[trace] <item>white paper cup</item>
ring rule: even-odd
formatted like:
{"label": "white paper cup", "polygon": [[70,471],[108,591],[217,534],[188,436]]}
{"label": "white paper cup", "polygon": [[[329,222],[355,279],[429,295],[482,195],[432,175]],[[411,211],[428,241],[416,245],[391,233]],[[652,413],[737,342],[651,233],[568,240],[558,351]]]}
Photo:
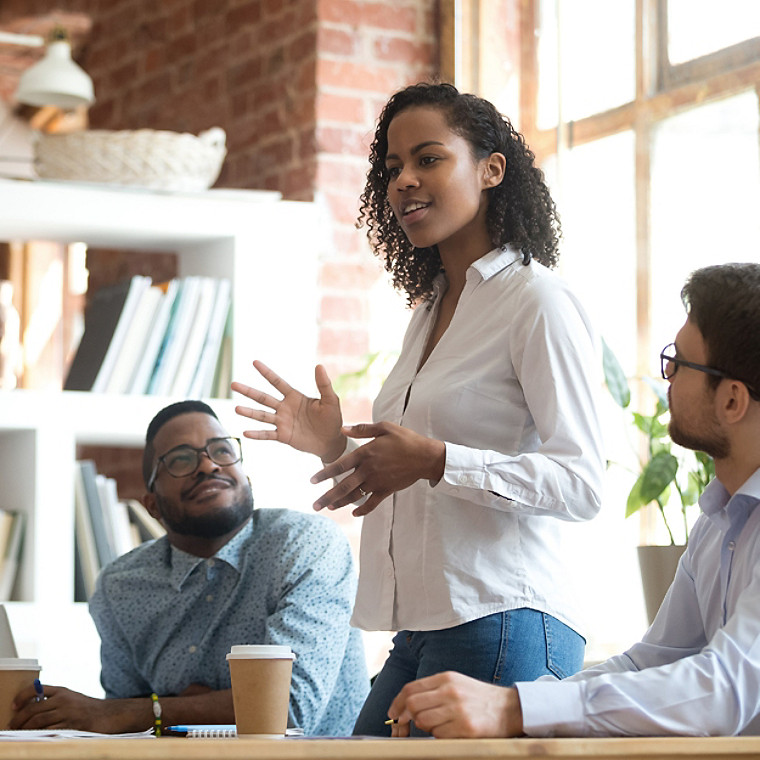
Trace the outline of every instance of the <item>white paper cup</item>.
{"label": "white paper cup", "polygon": [[237,735],[248,735],[282,737],[286,733],[292,669],[292,663],[295,657],[290,647],[275,645],[234,645],[226,656],[230,668]]}
{"label": "white paper cup", "polygon": [[11,708],[14,699],[21,690],[32,685],[34,681],[39,675],[41,667],[36,659],[11,658],[0,658],[0,730],[8,730],[13,712]]}

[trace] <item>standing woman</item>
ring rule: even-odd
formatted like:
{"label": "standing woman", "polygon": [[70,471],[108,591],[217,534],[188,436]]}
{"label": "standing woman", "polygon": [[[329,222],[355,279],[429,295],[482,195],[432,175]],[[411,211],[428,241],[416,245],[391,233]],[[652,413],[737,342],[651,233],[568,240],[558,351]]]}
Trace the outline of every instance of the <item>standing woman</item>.
{"label": "standing woman", "polygon": [[562,678],[581,668],[585,640],[580,636],[560,553],[560,521],[590,520],[599,510],[604,461],[594,396],[597,360],[590,324],[574,294],[550,269],[557,264],[560,227],[554,203],[524,139],[489,102],[445,84],[417,84],[395,93],[381,112],[370,152],[370,165],[360,213],[374,249],[414,309],[398,361],[374,403],[373,423],[343,427],[338,399],[322,366],[315,371],[320,398],[307,398],[257,360],[254,365],[282,398],[233,382],[233,389],[268,409],[237,407],[239,414],[275,427],[246,433],[249,438],[278,440],[320,456],[325,466],[311,481],[338,480],[313,506],[332,509],[359,502],[354,514],[363,516],[359,584],[352,623],[362,629],[398,631],[390,654],[375,682],[355,727],[355,734],[390,735],[384,721],[390,703],[406,682],[449,669],[504,686],[550,673]]}

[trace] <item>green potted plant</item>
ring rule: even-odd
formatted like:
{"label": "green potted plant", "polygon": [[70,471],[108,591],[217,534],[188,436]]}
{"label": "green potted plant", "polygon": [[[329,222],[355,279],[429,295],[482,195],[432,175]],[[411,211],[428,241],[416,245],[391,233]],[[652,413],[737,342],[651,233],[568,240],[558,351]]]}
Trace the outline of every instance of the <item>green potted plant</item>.
{"label": "green potted plant", "polygon": [[[667,423],[668,401],[665,385],[651,378],[643,378],[644,383],[654,393],[655,407],[651,413],[631,412],[631,421],[637,434],[634,446],[637,452],[638,470],[627,499],[625,516],[630,517],[644,507],[656,508],[669,539],[669,546],[639,546],[638,551],[647,613],[651,623],[673,578],[677,563],[687,544],[691,519],[696,513],[695,506],[701,493],[715,474],[713,459],[702,452],[689,451],[673,443],[669,436]],[[631,394],[628,381],[616,357],[607,344],[603,341],[603,363],[606,385],[614,401],[625,411],[630,406]],[[675,530],[675,519],[681,523],[680,530]],[[680,534],[681,541],[676,541],[676,533]]]}

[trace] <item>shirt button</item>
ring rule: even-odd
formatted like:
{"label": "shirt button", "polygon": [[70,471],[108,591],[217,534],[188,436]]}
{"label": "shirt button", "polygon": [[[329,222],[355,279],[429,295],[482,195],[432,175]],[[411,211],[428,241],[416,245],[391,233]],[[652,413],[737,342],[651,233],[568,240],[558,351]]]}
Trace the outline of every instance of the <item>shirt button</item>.
{"label": "shirt button", "polygon": [[729,541],[728,546],[728,550],[732,552],[735,550],[735,545],[736,547],[735,541],[731,540],[733,541]]}
{"label": "shirt button", "polygon": [[206,601],[209,602],[213,601],[213,597],[214,598],[212,594],[208,594],[206,597]]}
{"label": "shirt button", "polygon": [[207,561],[207,566],[210,567],[214,567],[215,562],[213,558],[208,560]]}
{"label": "shirt button", "polygon": [[468,485],[470,482],[470,478],[468,475],[464,474],[459,477],[458,482],[462,485]]}
{"label": "shirt button", "polygon": [[188,648],[188,652],[192,654],[196,652],[197,651],[197,647],[194,645],[190,645]]}

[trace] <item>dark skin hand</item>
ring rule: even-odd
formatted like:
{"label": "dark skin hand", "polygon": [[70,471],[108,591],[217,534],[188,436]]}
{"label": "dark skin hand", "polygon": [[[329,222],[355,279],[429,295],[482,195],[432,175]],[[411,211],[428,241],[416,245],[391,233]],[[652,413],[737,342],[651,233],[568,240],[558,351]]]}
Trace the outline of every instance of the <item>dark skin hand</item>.
{"label": "dark skin hand", "polygon": [[[149,696],[130,699],[100,699],[90,697],[63,687],[44,685],[45,698],[37,703],[35,691],[31,686],[21,691],[14,700],[13,707],[15,712],[10,725],[10,729],[70,729],[103,733],[124,733],[142,731],[152,728],[154,721],[152,703]],[[160,697],[163,725],[206,722],[221,723],[234,723],[234,713],[231,690],[213,691],[202,684],[192,684],[178,696]]]}
{"label": "dark skin hand", "polygon": [[318,510],[323,508],[338,509],[361,498],[361,489],[369,494],[365,501],[352,512],[356,516],[363,516],[376,508],[381,501],[393,493],[408,487],[421,478],[436,481],[442,478],[445,464],[445,446],[443,442],[421,436],[413,431],[390,422],[381,422],[372,424],[360,424],[342,428],[343,433],[349,437],[359,439],[368,438],[372,440],[326,466],[311,479],[311,483],[318,483],[352,471],[350,475],[339,482],[319,498],[313,506]]}

